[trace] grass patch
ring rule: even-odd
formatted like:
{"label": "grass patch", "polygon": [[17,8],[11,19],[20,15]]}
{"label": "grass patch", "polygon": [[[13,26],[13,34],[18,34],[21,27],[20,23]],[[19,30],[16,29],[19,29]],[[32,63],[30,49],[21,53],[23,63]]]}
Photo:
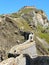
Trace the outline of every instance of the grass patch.
{"label": "grass patch", "polygon": [[49,33],[40,33],[42,32],[38,33],[38,36],[43,39],[44,38],[49,44]]}
{"label": "grass patch", "polygon": [[22,18],[18,18],[16,21],[16,23],[19,29],[21,29],[23,26],[24,30],[25,31],[32,31],[32,30],[27,22]]}
{"label": "grass patch", "polygon": [[[27,8],[23,9],[19,11],[20,13],[20,14],[25,13],[25,14],[32,11],[34,9],[30,8]],[[21,11],[22,12],[20,12],[20,11]]]}
{"label": "grass patch", "polygon": [[37,29],[38,30],[34,33],[41,38],[46,40],[48,44],[49,42],[49,33],[47,33],[43,32],[45,33],[40,32],[46,29],[42,28],[42,26],[40,25],[38,25]]}

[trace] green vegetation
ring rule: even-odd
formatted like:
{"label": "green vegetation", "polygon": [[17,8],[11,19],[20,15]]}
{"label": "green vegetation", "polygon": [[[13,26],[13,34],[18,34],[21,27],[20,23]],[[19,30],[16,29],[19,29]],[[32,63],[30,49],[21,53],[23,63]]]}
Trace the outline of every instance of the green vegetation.
{"label": "green vegetation", "polygon": [[40,38],[44,38],[49,44],[49,33],[38,33]]}
{"label": "green vegetation", "polygon": [[28,23],[22,18],[17,18],[16,20],[16,24],[17,24],[19,29],[22,29],[23,27],[24,31],[32,31],[32,29],[30,28]]}
{"label": "green vegetation", "polygon": [[43,39],[45,39],[49,44],[49,33],[43,32],[41,31],[47,30],[41,27],[43,26],[39,25],[38,24],[36,35]]}
{"label": "green vegetation", "polygon": [[18,18],[20,15],[16,13],[12,13],[10,16],[13,18]]}
{"label": "green vegetation", "polygon": [[20,17],[21,15],[21,14],[25,13],[23,14],[26,14],[32,11],[34,9],[30,8],[31,9],[27,8],[25,9],[20,10],[16,13],[12,13],[11,16],[11,17],[16,18]]}
{"label": "green vegetation", "polygon": [[26,9],[21,9],[23,10],[19,11],[20,14],[24,13],[25,14],[32,11],[34,9],[30,8],[24,8]]}

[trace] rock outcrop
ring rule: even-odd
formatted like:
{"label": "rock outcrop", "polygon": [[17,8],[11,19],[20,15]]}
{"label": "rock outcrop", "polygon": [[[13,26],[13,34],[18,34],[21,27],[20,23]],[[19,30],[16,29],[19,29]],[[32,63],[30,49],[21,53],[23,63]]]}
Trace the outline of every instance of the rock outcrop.
{"label": "rock outcrop", "polygon": [[[23,18],[28,21],[28,24],[29,22],[32,27],[33,25],[36,26],[38,25],[38,23],[44,27],[48,27],[49,23],[48,25],[48,20],[46,15],[45,14],[42,10],[39,10],[34,7],[31,7],[27,6],[29,7],[24,7],[21,11],[21,13],[20,13]],[[29,12],[25,12],[25,10],[27,11]],[[32,23],[32,24],[31,25],[31,23]]]}

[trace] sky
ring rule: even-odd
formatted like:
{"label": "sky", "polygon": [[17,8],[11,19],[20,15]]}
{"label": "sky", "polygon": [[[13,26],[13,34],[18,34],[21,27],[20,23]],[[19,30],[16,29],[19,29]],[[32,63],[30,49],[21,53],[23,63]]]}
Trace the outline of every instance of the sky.
{"label": "sky", "polygon": [[0,0],[0,14],[4,14],[17,12],[18,10],[25,6],[34,6],[39,9],[41,9],[45,12],[48,17],[49,20],[49,0]]}

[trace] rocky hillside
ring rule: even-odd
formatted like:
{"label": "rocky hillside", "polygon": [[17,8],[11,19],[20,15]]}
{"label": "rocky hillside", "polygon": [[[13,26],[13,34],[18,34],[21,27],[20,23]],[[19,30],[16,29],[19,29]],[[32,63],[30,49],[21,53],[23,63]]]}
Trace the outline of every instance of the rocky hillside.
{"label": "rocky hillside", "polygon": [[21,35],[25,32],[25,34],[31,33],[33,31],[35,34],[35,36],[39,36],[40,38],[45,39],[49,44],[49,22],[45,13],[41,10],[35,8],[35,7],[26,6],[24,7],[16,13],[9,14],[5,15],[0,15],[0,54],[4,53],[2,54],[6,55],[7,54],[10,48],[17,44],[18,44],[22,43],[26,40],[25,35]]}
{"label": "rocky hillside", "polygon": [[[19,25],[20,28],[23,28],[25,30],[26,29],[30,31],[30,29],[27,28],[28,26],[27,25],[29,25],[29,26],[32,30],[34,30],[34,32],[36,32],[35,34],[38,35],[40,38],[45,38],[45,40],[49,43],[49,20],[47,18],[46,14],[44,13],[45,12],[39,9],[35,8],[35,7],[26,6],[24,7],[16,13],[12,13],[12,15],[10,15],[13,18],[15,19],[15,22],[18,17],[20,21],[22,21],[25,20],[26,23],[27,23],[27,25],[26,26],[23,26],[22,24]],[[21,20],[20,19],[21,19]],[[26,26],[27,26],[27,27]],[[25,27],[26,27],[26,28]]]}

